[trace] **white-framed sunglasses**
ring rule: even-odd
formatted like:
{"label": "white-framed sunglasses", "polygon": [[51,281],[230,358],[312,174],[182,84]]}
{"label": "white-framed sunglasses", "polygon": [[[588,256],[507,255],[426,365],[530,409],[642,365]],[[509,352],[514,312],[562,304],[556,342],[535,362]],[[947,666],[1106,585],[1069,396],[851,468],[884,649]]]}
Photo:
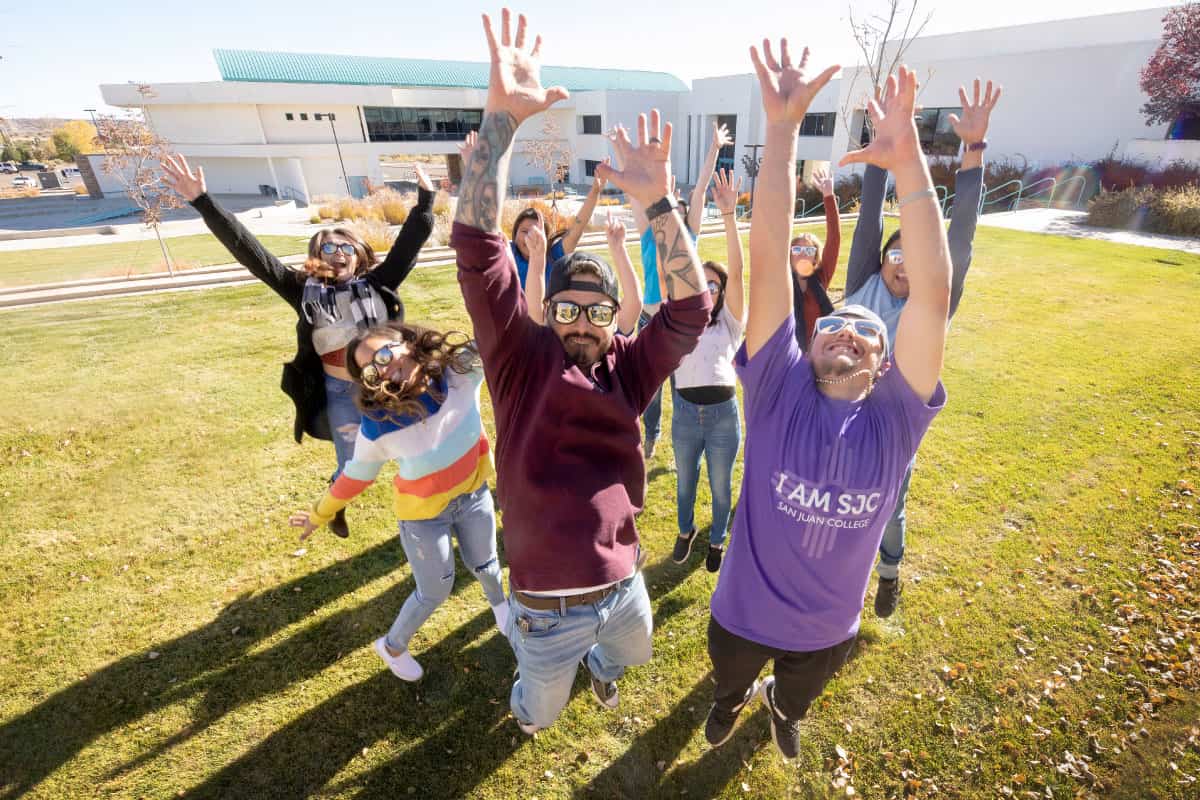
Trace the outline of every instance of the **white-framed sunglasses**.
{"label": "white-framed sunglasses", "polygon": [[842,316],[833,315],[818,318],[814,327],[817,334],[833,335],[838,333],[848,326],[852,326],[852,330],[860,336],[867,338],[879,337],[883,332],[883,328],[873,320],[853,318]]}
{"label": "white-framed sunglasses", "polygon": [[817,247],[813,245],[793,245],[790,249],[792,255],[797,256],[812,258],[816,257]]}
{"label": "white-framed sunglasses", "polygon": [[891,249],[886,252],[886,257],[889,264],[896,265],[901,265],[904,263],[904,259],[902,250],[896,249]]}

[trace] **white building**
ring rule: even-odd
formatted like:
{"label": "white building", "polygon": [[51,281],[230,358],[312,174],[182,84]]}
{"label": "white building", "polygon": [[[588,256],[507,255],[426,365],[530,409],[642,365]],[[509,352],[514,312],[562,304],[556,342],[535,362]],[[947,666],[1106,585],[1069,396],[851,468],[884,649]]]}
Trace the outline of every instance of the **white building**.
{"label": "white building", "polygon": [[[133,84],[107,84],[100,87],[107,104],[132,108],[145,106],[150,125],[185,156],[204,167],[209,188],[215,193],[258,193],[263,186],[274,187],[280,195],[308,199],[315,195],[359,193],[367,181],[383,184],[382,157],[409,154],[457,154],[457,146],[469,130],[478,129],[485,101],[489,65],[484,63],[226,50],[215,50],[215,55],[223,80],[214,82],[152,84],[147,94]],[[569,181],[588,182],[594,166],[611,153],[604,132],[619,122],[634,129],[637,113],[656,106],[672,122],[688,86],[674,76],[659,72],[546,66],[541,72],[546,85],[564,85],[572,97],[527,123],[518,132],[510,175],[512,185],[547,183],[546,173],[526,159],[526,147],[531,139],[546,139],[544,127],[553,121],[569,154]]]}
{"label": "white building", "polygon": [[[144,100],[134,85],[105,85],[100,88],[107,103],[135,108],[145,102],[152,125],[187,157],[205,166],[211,190],[225,193],[258,192],[261,185],[275,187],[282,196],[337,194],[383,179],[381,157],[396,154],[455,154],[465,131],[477,127],[485,100],[488,65],[483,63],[216,50],[222,82],[152,84],[153,96]],[[1138,74],[1160,42],[1164,8],[918,38],[910,43],[904,58],[921,80],[919,127],[928,152],[954,154],[959,146],[947,118],[959,109],[958,87],[978,77],[1002,84],[1005,94],[990,124],[988,158],[1024,161],[1031,167],[1092,161],[1113,153],[1147,161],[1181,159],[1200,162],[1200,141],[1166,140],[1167,125],[1146,126]],[[510,179],[513,185],[545,183],[544,173],[524,157],[529,141],[542,138],[547,118],[555,123],[570,154],[570,182],[588,183],[593,167],[611,151],[603,133],[619,122],[633,130],[638,113],[657,106],[675,126],[673,168],[682,186],[694,183],[710,141],[712,122],[727,123],[736,141],[720,154],[720,164],[745,175],[744,156],[760,153],[764,122],[757,82],[752,73],[696,80],[691,88],[667,73],[544,66],[543,83],[565,85],[573,96],[519,130]],[[835,163],[861,136],[869,79],[862,67],[850,67],[818,94],[802,127],[796,154],[805,178],[816,164]]]}

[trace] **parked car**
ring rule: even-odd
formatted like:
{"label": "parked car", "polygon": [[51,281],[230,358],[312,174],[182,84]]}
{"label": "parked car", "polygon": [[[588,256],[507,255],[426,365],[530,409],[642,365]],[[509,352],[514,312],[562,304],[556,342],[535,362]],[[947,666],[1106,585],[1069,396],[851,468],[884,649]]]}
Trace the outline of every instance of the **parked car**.
{"label": "parked car", "polygon": [[22,162],[19,166],[19,171],[33,171],[37,172],[44,171],[48,169],[45,164],[37,162],[30,162]]}
{"label": "parked car", "polygon": [[14,188],[21,187],[30,187],[35,186],[37,182],[31,177],[24,175],[19,175],[12,180],[12,185]]}
{"label": "parked car", "polygon": [[16,173],[19,171],[15,163],[9,162],[2,162],[0,165],[0,173]]}

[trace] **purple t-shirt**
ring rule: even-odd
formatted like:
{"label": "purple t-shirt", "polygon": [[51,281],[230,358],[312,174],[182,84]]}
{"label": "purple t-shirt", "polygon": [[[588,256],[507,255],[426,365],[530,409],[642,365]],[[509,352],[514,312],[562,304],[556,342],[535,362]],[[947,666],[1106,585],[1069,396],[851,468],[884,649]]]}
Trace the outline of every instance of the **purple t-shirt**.
{"label": "purple t-shirt", "polygon": [[857,632],[869,577],[885,526],[894,509],[900,481],[930,423],[946,402],[940,382],[928,405],[913,392],[894,361],[863,402],[828,399],[816,387],[810,361],[801,355],[794,338],[794,319],[790,314],[764,347],[748,360],[744,343],[734,359],[744,390],[746,426],[744,473],[730,544],[711,603],[712,614],[722,627],[743,638],[788,651],[815,651],[843,642]]}

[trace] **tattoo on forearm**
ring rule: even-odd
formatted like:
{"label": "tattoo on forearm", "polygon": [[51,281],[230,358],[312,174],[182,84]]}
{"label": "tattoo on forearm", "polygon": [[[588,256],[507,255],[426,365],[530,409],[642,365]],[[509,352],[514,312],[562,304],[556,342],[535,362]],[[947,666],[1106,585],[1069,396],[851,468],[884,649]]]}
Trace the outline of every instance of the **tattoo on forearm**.
{"label": "tattoo on forearm", "polygon": [[675,286],[677,281],[698,294],[701,287],[700,278],[703,274],[694,250],[690,248],[690,242],[681,218],[677,210],[655,218],[651,224],[655,241],[657,258],[663,269],[665,288],[668,297],[673,299],[676,295]]}
{"label": "tattoo on forearm", "polygon": [[512,115],[506,112],[485,114],[480,128],[478,143],[465,166],[455,219],[458,222],[487,231],[497,231],[511,155],[511,146],[517,125]]}

